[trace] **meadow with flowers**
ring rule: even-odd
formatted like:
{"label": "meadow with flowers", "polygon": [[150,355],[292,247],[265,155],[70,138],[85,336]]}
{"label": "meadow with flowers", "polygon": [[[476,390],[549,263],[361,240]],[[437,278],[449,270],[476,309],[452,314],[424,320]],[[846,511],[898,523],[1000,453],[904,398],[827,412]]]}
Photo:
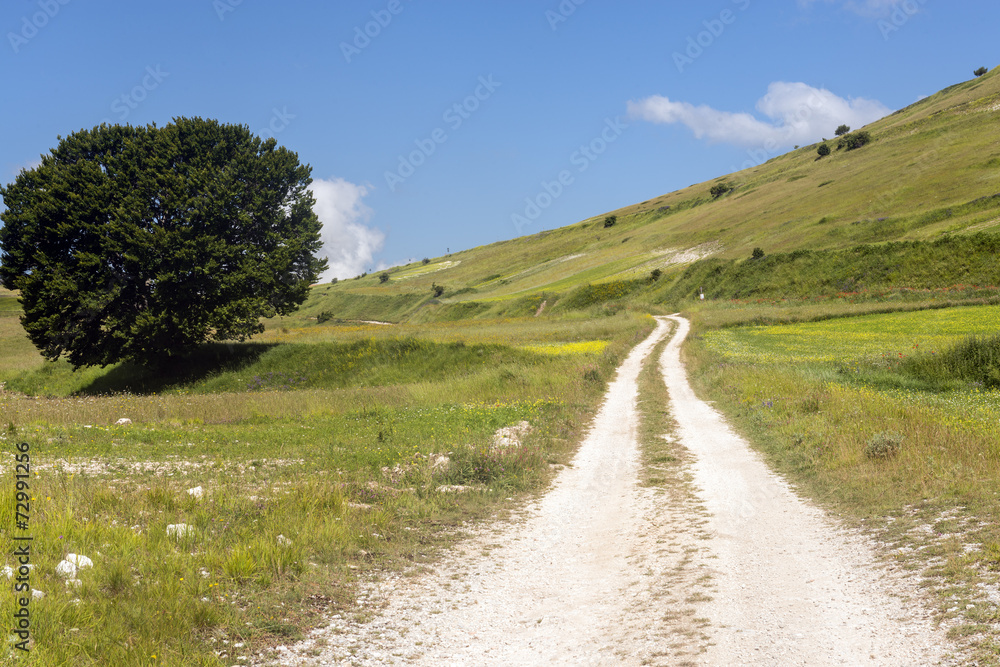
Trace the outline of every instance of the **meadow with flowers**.
{"label": "meadow with flowers", "polygon": [[[0,447],[11,453],[19,441],[31,444],[32,589],[42,596],[32,602],[33,664],[228,665],[264,660],[273,646],[291,643],[333,614],[366,615],[368,606],[354,594],[354,582],[376,570],[419,566],[460,533],[464,523],[497,514],[543,486],[558,465],[565,464],[621,355],[653,326],[650,317],[625,313],[588,324],[526,319],[387,327],[360,323],[301,323],[294,328],[270,327],[259,343],[208,350],[213,372],[201,372],[207,358],[157,374],[136,366],[72,371],[62,363],[42,363],[12,328],[0,341],[9,353],[0,359]],[[57,568],[70,553],[90,558],[92,567],[74,569],[72,576]],[[13,507],[15,486],[0,484],[0,503]],[[12,530],[0,531],[0,550],[13,554]],[[15,600],[0,595],[0,614],[11,617]],[[0,662],[14,654],[5,644]],[[10,473],[13,453],[1,465]]]}
{"label": "meadow with flowers", "polygon": [[1000,387],[976,378],[986,356],[977,357],[966,375],[960,363],[970,340],[978,350],[1000,352],[1000,306],[970,306],[836,318],[791,324],[701,329],[687,352],[697,385],[745,432],[775,468],[787,475],[801,490],[852,522],[866,526],[885,549],[886,559],[922,573],[926,588],[937,596],[940,618],[954,637],[975,643],[980,664],[996,664],[1000,642],[1000,403]]}

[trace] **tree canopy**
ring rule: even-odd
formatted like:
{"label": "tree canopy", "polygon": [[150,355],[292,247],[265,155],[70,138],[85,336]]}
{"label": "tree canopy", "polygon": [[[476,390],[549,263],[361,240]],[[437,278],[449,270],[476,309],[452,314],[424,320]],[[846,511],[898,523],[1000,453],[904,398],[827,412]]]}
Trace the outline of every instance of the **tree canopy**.
{"label": "tree canopy", "polygon": [[106,365],[124,360],[153,365],[209,341],[243,340],[264,330],[259,318],[295,311],[327,264],[315,256],[321,246],[319,221],[312,209],[310,166],[299,164],[297,154],[251,134],[246,127],[197,118],[177,118],[165,127],[100,126],[62,138],[36,168],[21,171],[15,181],[0,191],[8,210],[0,215],[0,284],[20,291],[25,331],[44,356],[52,361],[65,355],[73,366]]}

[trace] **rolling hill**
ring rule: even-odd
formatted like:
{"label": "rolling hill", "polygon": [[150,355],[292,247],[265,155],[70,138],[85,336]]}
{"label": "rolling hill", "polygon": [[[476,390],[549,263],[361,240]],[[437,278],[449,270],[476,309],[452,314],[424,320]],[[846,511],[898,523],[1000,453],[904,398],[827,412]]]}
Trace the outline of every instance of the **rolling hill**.
{"label": "rolling hill", "polygon": [[[817,144],[801,147],[756,166],[564,227],[390,269],[384,282],[378,273],[317,287],[298,317],[313,318],[324,312],[346,319],[378,319],[396,322],[535,313],[544,301],[548,310],[574,290],[590,289],[576,300],[581,305],[626,294],[646,304],[677,303],[704,289],[710,298],[797,296],[906,287],[937,289],[957,284],[983,286],[1000,284],[1000,275],[992,259],[998,248],[993,236],[1000,227],[1000,135],[996,131],[1000,102],[1000,67],[985,75],[945,89],[852,133],[867,132],[872,141],[856,149],[839,148],[836,137],[826,142],[832,154],[820,158]],[[746,260],[756,247],[765,251],[767,271],[748,272]],[[714,185],[732,188],[720,197],[710,194]],[[593,285],[618,284],[603,295]],[[445,288],[440,299],[433,298],[433,285]],[[654,285],[650,277],[657,268],[663,274]],[[614,226],[605,226],[608,216],[615,216]]]}

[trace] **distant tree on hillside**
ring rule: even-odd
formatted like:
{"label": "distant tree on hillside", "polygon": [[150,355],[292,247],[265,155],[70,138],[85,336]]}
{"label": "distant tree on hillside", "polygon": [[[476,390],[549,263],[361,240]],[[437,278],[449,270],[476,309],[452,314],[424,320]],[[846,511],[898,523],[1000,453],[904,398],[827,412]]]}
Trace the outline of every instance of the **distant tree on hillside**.
{"label": "distant tree on hillside", "polygon": [[734,189],[731,183],[725,182],[724,182],[714,184],[709,191],[713,198],[718,198],[726,194]]}
{"label": "distant tree on hillside", "polygon": [[853,150],[861,147],[871,142],[871,135],[866,131],[859,131],[854,133],[844,135],[840,140],[838,144],[838,149],[845,148],[848,150]]}
{"label": "distant tree on hillside", "polygon": [[432,283],[432,292],[434,297],[436,298],[440,297],[444,293],[445,289],[444,287],[436,284],[437,283]]}
{"label": "distant tree on hillside", "polygon": [[826,143],[822,143],[817,149],[818,157],[824,157],[830,155],[831,151],[830,147]]}
{"label": "distant tree on hillside", "polygon": [[752,259],[757,260],[762,259],[765,255],[764,251],[759,247],[755,247],[752,252]]}
{"label": "distant tree on hillside", "polygon": [[835,136],[839,137],[844,135],[850,132],[851,127],[845,124],[840,124],[835,131]]}
{"label": "distant tree on hillside", "polygon": [[980,77],[988,73],[988,69],[985,67],[981,67],[973,72],[976,77]]}
{"label": "distant tree on hillside", "polygon": [[390,276],[388,273],[384,272],[379,275],[379,279],[380,283],[386,283],[390,280]]}
{"label": "distant tree on hillside", "polygon": [[617,216],[611,215],[605,218],[603,224],[604,228],[609,228],[615,225],[617,221]]}
{"label": "distant tree on hillside", "polygon": [[24,313],[21,320],[27,334],[46,359],[67,358],[74,368],[127,361],[156,366],[207,341],[242,340],[262,331],[261,317],[289,314],[298,308],[328,263],[315,257],[321,246],[320,223],[312,208],[310,168],[299,163],[297,154],[251,134],[246,127],[197,118],[178,118],[163,127],[100,126],[63,137],[38,166],[22,172],[0,192],[8,209],[0,215],[0,284],[20,291]]}

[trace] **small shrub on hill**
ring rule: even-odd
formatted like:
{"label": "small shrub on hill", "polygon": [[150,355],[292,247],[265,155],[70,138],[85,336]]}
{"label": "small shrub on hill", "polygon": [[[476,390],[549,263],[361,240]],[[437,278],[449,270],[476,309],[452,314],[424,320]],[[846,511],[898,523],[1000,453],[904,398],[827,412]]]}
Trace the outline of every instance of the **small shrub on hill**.
{"label": "small shrub on hill", "polygon": [[437,298],[441,296],[444,293],[445,289],[444,287],[433,283],[431,288],[434,297]]}
{"label": "small shrub on hill", "polygon": [[820,157],[824,157],[830,155],[831,151],[830,147],[825,143],[823,143],[818,147],[817,152]]}
{"label": "small shrub on hill", "polygon": [[893,432],[880,432],[871,437],[868,441],[865,448],[865,456],[872,460],[885,460],[895,457],[899,452],[903,438],[900,434]]}
{"label": "small shrub on hill", "polygon": [[422,260],[422,264],[425,265],[429,264],[431,260],[429,258],[425,258]]}
{"label": "small shrub on hill", "polygon": [[866,145],[871,142],[871,136],[869,132],[865,131],[859,131],[859,132],[843,135],[838,143],[838,150],[844,148],[849,151],[859,148]]}
{"label": "small shrub on hill", "polygon": [[330,321],[333,317],[333,313],[329,311],[321,311],[317,316],[317,322],[321,324]]}
{"label": "small shrub on hill", "polygon": [[726,194],[734,189],[731,183],[725,182],[720,182],[722,183],[717,183],[711,187],[710,192],[713,198],[718,198]]}
{"label": "small shrub on hill", "polygon": [[850,132],[851,127],[845,124],[841,124],[835,131],[835,135],[839,137],[844,135]]}
{"label": "small shrub on hill", "polygon": [[981,67],[974,71],[974,75],[977,77],[980,77],[984,75],[989,71],[986,67]]}
{"label": "small shrub on hill", "polygon": [[390,277],[388,273],[384,272],[379,275],[379,280],[381,284],[387,283],[390,279]]}
{"label": "small shrub on hill", "polygon": [[607,216],[604,220],[604,228],[609,228],[615,225],[617,221],[617,216],[613,215]]}

